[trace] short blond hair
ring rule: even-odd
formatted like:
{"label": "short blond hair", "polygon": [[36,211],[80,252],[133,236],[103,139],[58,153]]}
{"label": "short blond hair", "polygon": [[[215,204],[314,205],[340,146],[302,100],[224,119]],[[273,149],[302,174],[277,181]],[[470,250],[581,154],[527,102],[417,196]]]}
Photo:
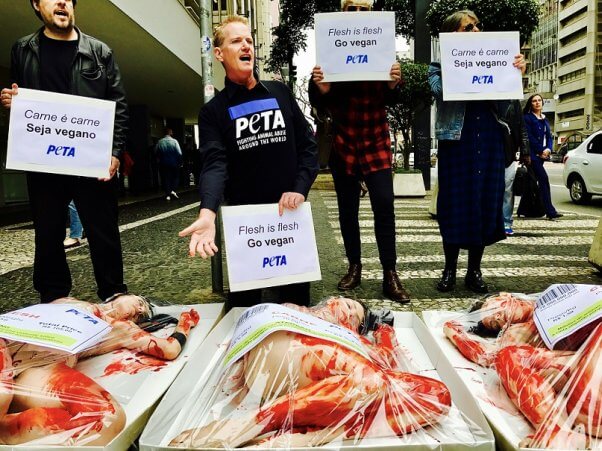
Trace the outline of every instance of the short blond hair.
{"label": "short blond hair", "polygon": [[217,48],[223,44],[224,38],[224,29],[228,24],[233,23],[241,23],[249,27],[249,22],[247,18],[242,16],[235,15],[227,17],[218,25],[214,28],[213,39],[213,46]]}
{"label": "short blond hair", "polygon": [[371,10],[373,6],[373,0],[341,0],[341,9],[344,10],[348,6],[352,5],[359,6],[363,6],[367,7]]}

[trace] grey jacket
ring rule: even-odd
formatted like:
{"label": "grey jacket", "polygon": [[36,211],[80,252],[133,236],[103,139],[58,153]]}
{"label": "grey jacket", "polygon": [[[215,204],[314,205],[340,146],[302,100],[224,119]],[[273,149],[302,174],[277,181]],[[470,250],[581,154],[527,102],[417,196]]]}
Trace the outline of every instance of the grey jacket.
{"label": "grey jacket", "polygon": [[[72,65],[70,85],[70,94],[88,97],[116,101],[112,156],[118,157],[124,147],[128,121],[127,108],[124,89],[122,85],[119,69],[113,58],[112,50],[104,43],[83,33],[76,28],[79,36],[78,49]],[[39,36],[43,28],[18,40],[12,47],[10,81],[24,88],[41,89],[39,60]]]}

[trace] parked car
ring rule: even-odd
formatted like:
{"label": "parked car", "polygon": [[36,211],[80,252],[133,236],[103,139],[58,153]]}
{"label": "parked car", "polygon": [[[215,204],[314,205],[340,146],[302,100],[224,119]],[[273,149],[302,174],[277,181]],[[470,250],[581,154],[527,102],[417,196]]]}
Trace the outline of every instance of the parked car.
{"label": "parked car", "polygon": [[550,161],[560,163],[564,161],[564,158],[568,151],[574,150],[589,136],[581,132],[577,132],[570,135],[551,153],[550,157]]}
{"label": "parked car", "polygon": [[602,131],[598,131],[589,137],[581,144],[573,150],[568,152],[564,160],[564,166],[563,177],[564,183],[568,189],[572,201],[578,204],[588,203],[593,195],[602,195]]}

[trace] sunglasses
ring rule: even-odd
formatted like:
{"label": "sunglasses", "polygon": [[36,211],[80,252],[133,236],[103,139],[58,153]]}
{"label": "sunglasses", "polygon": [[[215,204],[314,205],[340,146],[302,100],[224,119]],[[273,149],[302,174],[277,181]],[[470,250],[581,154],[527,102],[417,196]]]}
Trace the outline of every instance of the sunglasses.
{"label": "sunglasses", "polygon": [[484,28],[483,24],[480,22],[478,23],[471,23],[466,25],[463,29],[464,32],[471,32],[475,27],[482,31]]}
{"label": "sunglasses", "polygon": [[365,6],[355,6],[351,5],[346,7],[345,7],[344,11],[369,11],[369,8]]}

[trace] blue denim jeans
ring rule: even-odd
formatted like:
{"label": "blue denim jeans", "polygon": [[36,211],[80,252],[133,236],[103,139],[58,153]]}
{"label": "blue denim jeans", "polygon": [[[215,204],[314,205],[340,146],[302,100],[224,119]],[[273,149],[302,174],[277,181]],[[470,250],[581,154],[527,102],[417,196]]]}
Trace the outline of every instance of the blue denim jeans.
{"label": "blue denim jeans", "polygon": [[505,188],[503,200],[503,207],[504,228],[512,228],[513,220],[514,201],[513,188],[513,184],[516,173],[517,167],[517,162],[513,162],[510,166],[505,169]]}
{"label": "blue denim jeans", "polygon": [[70,218],[69,237],[71,238],[78,239],[82,238],[83,227],[81,222],[73,200],[69,204],[69,214]]}

